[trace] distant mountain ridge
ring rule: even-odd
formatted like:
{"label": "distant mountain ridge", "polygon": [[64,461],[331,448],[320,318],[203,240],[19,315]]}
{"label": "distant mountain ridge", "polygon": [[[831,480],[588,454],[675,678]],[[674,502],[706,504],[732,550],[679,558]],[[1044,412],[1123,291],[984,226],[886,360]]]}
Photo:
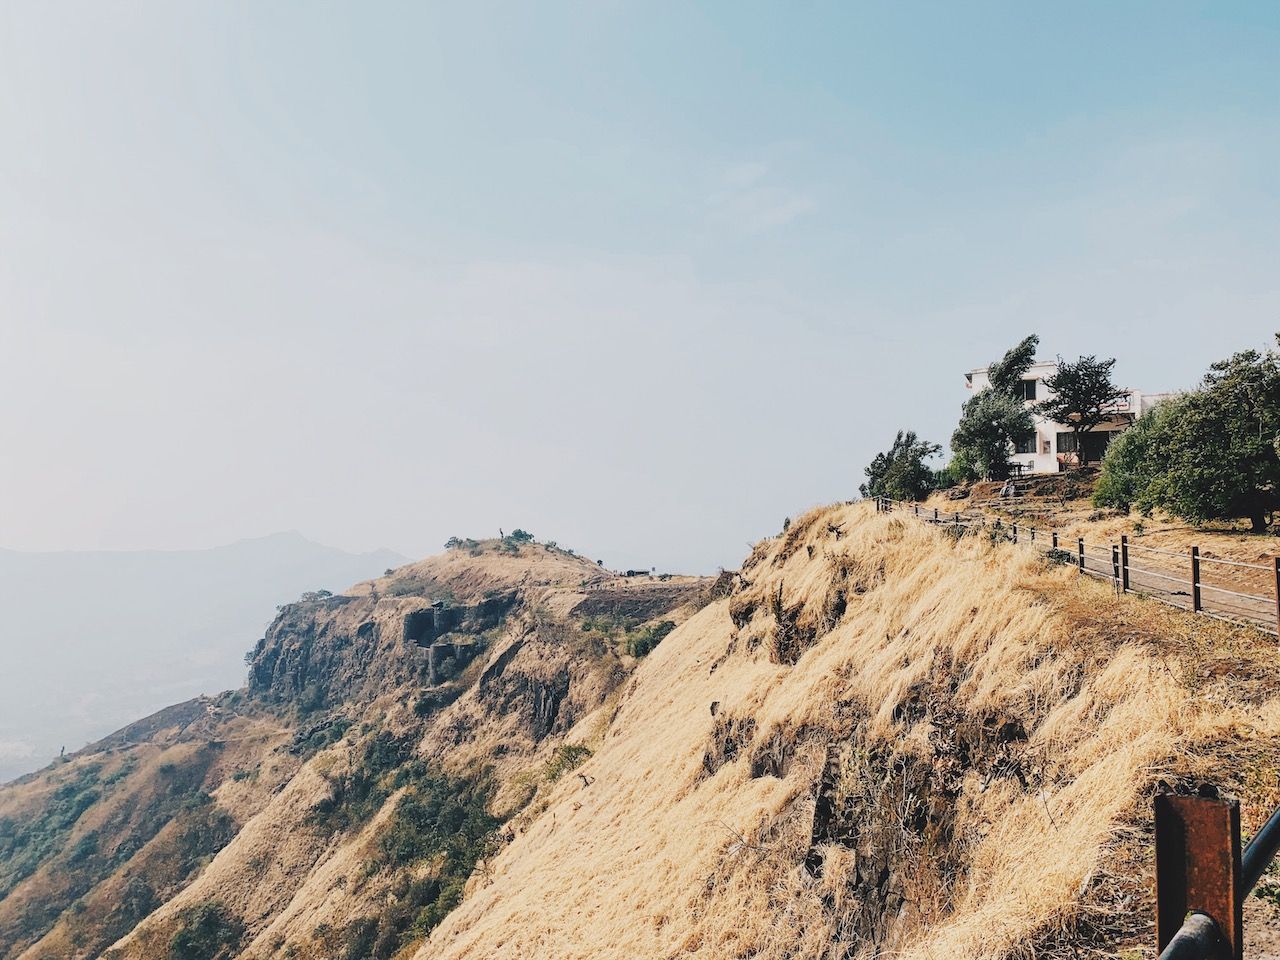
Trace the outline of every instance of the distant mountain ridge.
{"label": "distant mountain ridge", "polygon": [[292,530],[207,549],[188,550],[27,552],[0,548],[0,628],[7,632],[0,678],[0,783],[43,766],[64,747],[70,752],[138,717],[177,701],[242,685],[241,656],[252,647],[274,615],[277,605],[310,589],[340,590],[407,562],[389,549],[356,554],[319,544]]}

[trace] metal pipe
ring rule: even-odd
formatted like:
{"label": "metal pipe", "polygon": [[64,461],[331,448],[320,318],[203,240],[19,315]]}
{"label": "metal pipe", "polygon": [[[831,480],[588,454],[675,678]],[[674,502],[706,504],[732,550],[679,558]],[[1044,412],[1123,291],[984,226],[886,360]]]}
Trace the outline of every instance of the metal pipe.
{"label": "metal pipe", "polygon": [[1243,890],[1246,895],[1250,892],[1265,871],[1280,846],[1280,808],[1278,808],[1254,837],[1245,849],[1242,856],[1241,870]]}
{"label": "metal pipe", "polygon": [[1191,581],[1193,604],[1193,612],[1200,612],[1202,608],[1200,585],[1200,559],[1198,546],[1192,546],[1190,549],[1191,563]]}
{"label": "metal pipe", "polygon": [[1218,926],[1212,918],[1202,913],[1192,913],[1187,919],[1177,933],[1160,954],[1159,960],[1216,960],[1229,957],[1229,950]]}

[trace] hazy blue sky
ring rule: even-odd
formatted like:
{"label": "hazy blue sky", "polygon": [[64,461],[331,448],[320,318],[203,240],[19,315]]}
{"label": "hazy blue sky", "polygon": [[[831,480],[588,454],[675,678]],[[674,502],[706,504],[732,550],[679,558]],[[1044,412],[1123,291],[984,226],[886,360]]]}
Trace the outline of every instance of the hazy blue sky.
{"label": "hazy blue sky", "polygon": [[1280,321],[1280,6],[1273,3],[454,3],[4,3],[0,19],[0,545],[20,549],[199,547],[290,528],[339,547],[430,554],[451,534],[479,536],[520,525],[612,563],[704,570],[738,563],[747,544],[810,504],[853,496],[865,461],[903,426],[945,442],[965,394],[961,374],[1034,330],[1045,353],[1116,355],[1120,379],[1148,391],[1190,385],[1210,361],[1241,347],[1266,345]]}

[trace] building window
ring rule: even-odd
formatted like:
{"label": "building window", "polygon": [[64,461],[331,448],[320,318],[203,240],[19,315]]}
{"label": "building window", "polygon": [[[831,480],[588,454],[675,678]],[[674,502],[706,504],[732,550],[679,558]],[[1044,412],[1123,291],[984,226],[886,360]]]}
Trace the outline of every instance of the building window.
{"label": "building window", "polygon": [[1043,439],[1041,453],[1046,454],[1052,454],[1051,441],[1047,439]]}
{"label": "building window", "polygon": [[1037,379],[1025,379],[1021,381],[1022,391],[1022,398],[1026,401],[1034,401],[1037,397]]}
{"label": "building window", "polygon": [[1033,435],[1027,439],[1015,442],[1015,454],[1034,454],[1036,451],[1036,437]]}
{"label": "building window", "polygon": [[1061,453],[1076,452],[1076,437],[1074,433],[1070,432],[1060,432],[1056,434],[1056,446],[1057,452]]}

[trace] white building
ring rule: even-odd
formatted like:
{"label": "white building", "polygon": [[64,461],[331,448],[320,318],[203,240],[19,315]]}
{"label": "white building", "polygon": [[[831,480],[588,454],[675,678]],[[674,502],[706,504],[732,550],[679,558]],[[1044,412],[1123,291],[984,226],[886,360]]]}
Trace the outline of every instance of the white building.
{"label": "white building", "polygon": [[[1112,404],[1109,418],[1081,437],[1083,450],[1075,450],[1075,436],[1070,426],[1054,422],[1033,413],[1036,430],[1034,438],[1024,444],[1017,446],[1011,459],[1016,472],[1038,474],[1058,473],[1081,463],[1095,463],[1100,461],[1110,440],[1170,393],[1144,394],[1131,389],[1127,395]],[[1022,397],[1028,408],[1054,395],[1043,381],[1057,373],[1057,364],[1052,362],[1037,362],[1029,368],[1022,381]],[[965,374],[966,388],[974,393],[991,385],[986,367],[972,370]]]}

